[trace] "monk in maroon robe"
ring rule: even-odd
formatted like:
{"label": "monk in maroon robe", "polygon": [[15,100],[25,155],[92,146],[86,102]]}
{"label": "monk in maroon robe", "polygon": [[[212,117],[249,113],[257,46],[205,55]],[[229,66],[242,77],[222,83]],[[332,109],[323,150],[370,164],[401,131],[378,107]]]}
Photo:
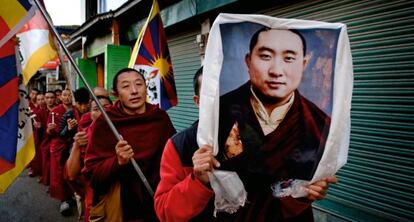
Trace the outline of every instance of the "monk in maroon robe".
{"label": "monk in maroon robe", "polygon": [[39,116],[42,111],[42,110],[46,108],[45,98],[44,94],[39,92],[36,96],[36,105],[35,107],[31,109],[32,113],[33,132],[35,147],[35,155],[33,159],[30,164],[30,170],[29,175],[32,176],[41,176],[42,170],[41,172],[42,165],[41,144],[44,136],[45,134],[45,129],[42,125],[39,119]]}
{"label": "monk in maroon robe", "polygon": [[144,186],[130,162],[130,158],[134,158],[141,168],[150,185],[155,189],[159,181],[159,173],[160,159],[165,143],[175,132],[167,113],[156,106],[146,103],[146,88],[144,76],[134,69],[122,69],[115,75],[113,83],[113,90],[119,99],[113,106],[108,109],[108,114],[124,140],[118,141],[101,115],[92,126],[91,143],[88,144],[83,172],[89,179],[94,192],[93,204],[96,204],[114,183],[119,182],[121,186],[121,202],[124,221],[157,221],[153,207],[153,199]]}
{"label": "monk in maroon robe", "polygon": [[32,109],[36,108],[37,104],[36,106],[36,97],[39,92],[39,90],[35,88],[33,88],[30,90],[29,97],[29,108]]}
{"label": "monk in maroon robe", "polygon": [[[38,89],[34,88],[33,87],[30,91],[28,98],[28,104],[30,111],[30,112],[32,119],[35,114],[34,112],[37,108],[36,99],[37,94],[39,93]],[[30,162],[27,167],[28,169],[29,167],[29,172],[28,174],[30,177],[35,176],[35,173],[33,172],[32,165]],[[36,133],[37,133],[34,124],[35,126],[35,122],[32,120],[33,131],[34,133],[34,138],[36,138]]]}
{"label": "monk in maroon robe", "polygon": [[47,133],[48,129],[48,125],[47,123],[49,115],[52,110],[55,106],[56,97],[53,91],[49,91],[45,93],[46,108],[42,109],[40,113],[38,115],[38,119],[41,125],[44,129],[44,135],[42,139],[42,141],[40,145],[40,150],[42,154],[42,183],[47,186],[49,186],[50,182],[50,148],[51,136]]}
{"label": "monk in maroon robe", "polygon": [[63,202],[64,201],[70,199],[72,195],[72,192],[63,178],[63,167],[62,158],[67,147],[67,138],[60,137],[60,132],[61,130],[59,126],[64,114],[69,110],[72,109],[72,100],[70,91],[67,89],[63,90],[61,98],[63,103],[53,109],[50,113],[48,119],[48,133],[51,137],[50,148],[50,194],[53,198],[55,198]]}
{"label": "monk in maroon robe", "polygon": [[[88,144],[88,136],[91,132],[91,125],[93,121],[96,121],[100,114],[100,112],[95,101],[91,101],[91,111],[83,114],[81,119],[79,123],[78,131],[74,137],[74,142],[68,159],[65,166],[65,178],[69,183],[74,191],[79,195],[84,202],[83,207],[83,213],[85,221],[89,221],[89,210],[92,203],[93,191],[83,174],[81,174],[81,170],[84,166],[84,162],[86,149],[86,145]],[[109,97],[97,95],[95,89],[94,92],[96,94],[99,101],[104,108],[112,107],[112,103]]]}

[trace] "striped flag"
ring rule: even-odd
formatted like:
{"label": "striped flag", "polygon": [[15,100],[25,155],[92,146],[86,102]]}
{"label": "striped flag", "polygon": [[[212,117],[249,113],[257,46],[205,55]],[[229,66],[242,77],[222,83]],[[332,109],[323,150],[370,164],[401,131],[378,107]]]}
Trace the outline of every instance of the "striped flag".
{"label": "striped flag", "polygon": [[32,4],[27,0],[0,0],[0,48],[4,44],[16,34],[19,30],[34,14],[34,8]]}
{"label": "striped flag", "polygon": [[25,84],[27,84],[32,76],[46,63],[56,57],[57,53],[53,42],[53,38],[49,30],[48,24],[39,10],[37,9],[34,16],[23,27],[17,34],[20,43],[19,46],[21,57],[23,79]]}
{"label": "striped flag", "polygon": [[133,50],[129,64],[129,67],[134,68],[143,72],[146,78],[148,87],[147,89],[149,102],[153,104],[159,104],[162,109],[166,110],[171,107],[177,105],[177,96],[174,77],[170,55],[168,48],[167,41],[157,1],[153,0],[151,11],[147,21],[140,32],[136,43]]}
{"label": "striped flag", "polygon": [[16,56],[15,41],[10,40],[0,47],[0,101],[2,101],[0,104],[0,141],[2,141],[0,145],[0,193],[4,193],[7,188],[24,169],[27,164],[33,159],[35,151],[34,148],[34,142],[27,99],[27,91],[24,85],[19,80],[17,73],[18,62]]}

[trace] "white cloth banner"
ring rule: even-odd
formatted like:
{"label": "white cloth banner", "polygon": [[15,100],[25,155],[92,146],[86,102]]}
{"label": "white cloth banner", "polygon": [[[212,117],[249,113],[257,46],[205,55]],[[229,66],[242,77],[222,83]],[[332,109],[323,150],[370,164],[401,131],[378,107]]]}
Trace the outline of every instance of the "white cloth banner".
{"label": "white cloth banner", "polygon": [[[286,116],[279,124],[274,132],[267,135],[262,132],[258,132],[263,138],[276,137],[278,130],[286,125],[286,119],[299,101],[310,107],[316,106],[316,113],[329,121],[324,129],[316,129],[311,131],[297,132],[307,138],[314,134],[322,134],[326,132],[326,137],[317,138],[318,144],[314,147],[296,148],[292,144],[292,148],[296,153],[294,157],[288,156],[300,162],[297,164],[310,163],[307,158],[314,160],[310,167],[302,168],[298,165],[298,170],[294,174],[278,175],[284,180],[275,179],[274,183],[267,188],[272,190],[275,197],[289,196],[296,197],[301,197],[306,195],[302,186],[334,174],[346,163],[349,144],[350,130],[350,114],[353,83],[353,71],[351,51],[346,26],[345,24],[293,19],[284,19],[260,15],[220,14],[215,21],[211,29],[206,50],[201,91],[200,112],[200,119],[197,138],[199,145],[208,144],[213,146],[214,153],[221,162],[248,151],[251,141],[244,141],[241,124],[237,120],[235,135],[242,150],[226,156],[229,151],[228,140],[220,140],[222,122],[230,121],[226,115],[221,121],[220,116],[230,105],[224,103],[226,95],[233,95],[246,84],[250,86],[251,91],[258,90],[259,98],[271,98],[264,91],[260,92],[261,86],[255,85],[257,80],[252,78],[258,70],[265,66],[254,67],[253,60],[254,53],[250,51],[249,44],[254,33],[265,27],[275,30],[284,30],[286,35],[293,35],[292,39],[283,42],[279,39],[281,34],[273,41],[268,41],[272,44],[287,50],[280,54],[288,54],[278,61],[279,52],[264,45],[260,50],[259,60],[274,58],[278,62],[274,69],[281,69],[280,80],[270,80],[279,74],[265,74],[264,87],[274,91],[290,85],[289,75],[284,72],[279,64],[298,61],[298,53],[288,49],[300,35],[305,53],[303,60],[307,62],[299,80],[300,84],[295,93],[293,104]],[[215,170],[211,184],[215,192],[216,206],[217,211],[234,212],[238,207],[243,205],[245,201],[226,194],[230,191],[245,196],[246,192],[243,183],[233,182],[240,180],[235,172],[219,172]],[[244,97],[234,96],[230,103],[240,104]],[[257,149],[268,148],[273,146],[261,141]],[[258,118],[257,110],[261,107],[253,107],[249,111],[257,114],[251,118]],[[266,38],[260,33],[259,42]],[[299,177],[287,178],[282,176],[291,175]],[[313,128],[305,124],[305,129]],[[285,147],[274,147],[274,149],[282,149]],[[259,119],[257,126],[262,126]],[[286,138],[279,138],[275,141],[278,141]],[[268,100],[262,104],[269,104]],[[244,107],[251,107],[250,103]],[[222,181],[217,185],[217,180]],[[300,33],[296,34],[292,29]],[[229,199],[223,203],[225,198]]]}

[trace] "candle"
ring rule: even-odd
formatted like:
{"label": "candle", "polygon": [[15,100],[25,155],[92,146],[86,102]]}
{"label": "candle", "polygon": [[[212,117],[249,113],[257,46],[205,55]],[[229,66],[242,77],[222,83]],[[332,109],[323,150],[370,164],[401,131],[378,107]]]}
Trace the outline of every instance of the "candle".
{"label": "candle", "polygon": [[55,113],[54,112],[50,113],[52,114],[52,123],[55,124]]}

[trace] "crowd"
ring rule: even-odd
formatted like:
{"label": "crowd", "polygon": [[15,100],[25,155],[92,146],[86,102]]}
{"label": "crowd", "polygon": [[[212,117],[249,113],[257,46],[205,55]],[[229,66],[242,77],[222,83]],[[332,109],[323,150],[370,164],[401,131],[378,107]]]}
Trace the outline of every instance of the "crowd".
{"label": "crowd", "polygon": [[[177,134],[166,112],[146,102],[146,87],[144,75],[133,69],[126,68],[119,71],[113,79],[113,94],[117,99],[113,104],[107,91],[101,87],[94,88],[94,93],[124,140],[118,141],[111,131],[104,118],[100,117],[100,112],[95,101],[91,100],[90,94],[86,88],[79,88],[72,93],[69,89],[43,92],[31,88],[29,104],[33,113],[32,119],[35,138],[36,154],[29,167],[29,176],[38,176],[40,182],[47,186],[50,196],[61,201],[59,212],[65,216],[73,214],[76,206],[84,221],[243,221],[255,212],[243,210],[243,214],[230,214],[222,213],[215,218],[212,213],[214,192],[210,186],[207,172],[220,167],[220,163],[213,156],[211,146],[205,145],[199,148],[196,142],[197,122],[187,129]],[[312,201],[324,198],[329,183],[336,182],[336,177],[330,177],[307,186],[308,196],[300,199],[284,198],[265,208],[275,208],[280,214],[281,221],[294,221],[303,220],[312,221],[311,207]],[[154,200],[147,190],[130,163],[132,158],[137,161],[152,188],[156,191]],[[194,102],[198,107],[202,68],[194,75]],[[249,209],[249,202],[244,208]]]}

